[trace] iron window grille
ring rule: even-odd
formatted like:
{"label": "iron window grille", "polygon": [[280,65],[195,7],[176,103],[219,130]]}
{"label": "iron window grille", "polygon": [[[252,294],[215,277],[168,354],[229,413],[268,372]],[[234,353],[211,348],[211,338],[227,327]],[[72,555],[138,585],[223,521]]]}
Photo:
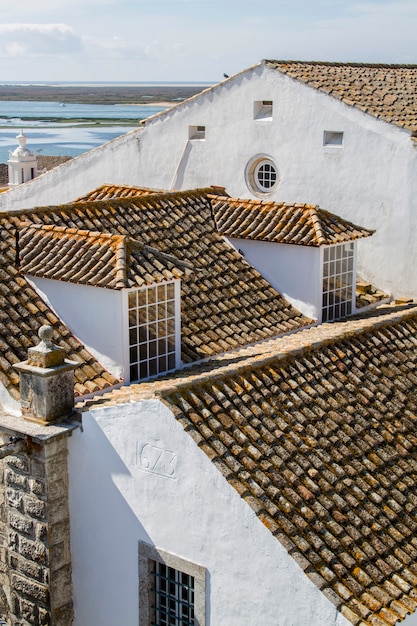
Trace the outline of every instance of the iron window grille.
{"label": "iron window grille", "polygon": [[151,605],[152,611],[151,626],[195,626],[194,611],[194,577],[190,575],[158,562],[153,561],[153,580],[152,591],[153,601]]}
{"label": "iron window grille", "polygon": [[206,571],[203,567],[143,542],[139,542],[139,626],[205,626],[206,600]]}

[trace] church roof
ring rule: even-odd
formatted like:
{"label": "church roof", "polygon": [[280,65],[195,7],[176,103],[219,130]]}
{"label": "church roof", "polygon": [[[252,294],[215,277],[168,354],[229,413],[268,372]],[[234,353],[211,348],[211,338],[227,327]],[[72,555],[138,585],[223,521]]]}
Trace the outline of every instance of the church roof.
{"label": "church roof", "polygon": [[417,306],[384,309],[367,317],[315,327],[214,359],[208,365],[193,368],[164,380],[120,389],[109,395],[109,402],[125,402],[156,394],[173,412],[180,424],[308,576],[353,625],[392,626],[417,609]]}
{"label": "church roof", "polygon": [[308,246],[317,246],[342,243],[372,235],[374,231],[357,226],[343,219],[316,206],[305,204],[289,204],[251,199],[246,200],[217,196],[213,200],[213,208],[215,219],[219,232],[227,237],[258,240],[277,243],[296,244]]}
{"label": "church roof", "polygon": [[[214,223],[209,189],[118,198],[105,201],[76,202],[66,205],[0,213],[0,325],[5,329],[1,337],[0,379],[14,397],[18,395],[18,375],[10,366],[24,360],[29,346],[37,343],[37,332],[42,324],[51,324],[63,339],[63,347],[71,360],[77,360],[83,364],[75,371],[77,396],[104,388],[116,382],[73,336],[37,294],[23,274],[22,269],[56,277],[62,271],[61,278],[84,281],[106,281],[102,253],[110,254],[118,242],[128,246],[131,240],[140,242],[132,255],[134,268],[145,267],[145,260],[152,265],[148,273],[154,279],[158,270],[163,277],[165,270],[173,274],[192,268],[192,272],[182,280],[181,304],[182,361],[188,363],[252,343],[296,330],[310,324],[310,320],[300,314],[253,268],[219,234]],[[79,266],[71,256],[70,244],[79,246],[89,263],[77,277]],[[24,238],[20,241],[19,232],[22,228]],[[55,270],[52,258],[57,253]],[[45,268],[41,268],[43,255]],[[58,253],[61,243],[64,249]]]}
{"label": "church roof", "polygon": [[417,132],[417,65],[394,65],[350,63],[310,62],[265,60],[266,66],[289,76],[364,112],[385,121],[410,130],[413,134]]}

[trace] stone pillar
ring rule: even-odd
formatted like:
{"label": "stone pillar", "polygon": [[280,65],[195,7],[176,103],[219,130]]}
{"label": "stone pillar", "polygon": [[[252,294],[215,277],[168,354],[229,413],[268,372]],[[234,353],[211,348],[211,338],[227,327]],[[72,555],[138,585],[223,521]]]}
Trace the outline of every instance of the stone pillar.
{"label": "stone pillar", "polygon": [[43,327],[40,332],[41,344],[29,350],[29,360],[16,366],[21,374],[22,404],[22,416],[0,415],[0,460],[0,477],[2,481],[0,487],[0,619],[12,626],[71,626],[73,619],[70,536],[70,518],[68,493],[67,439],[80,424],[74,418],[72,377],[75,364],[65,361],[62,351],[51,342],[52,329]]}
{"label": "stone pillar", "polygon": [[76,362],[65,360],[64,351],[52,342],[52,326],[42,326],[39,331],[40,343],[28,350],[28,360],[14,366],[20,373],[20,389],[22,413],[26,419],[45,424],[51,423],[68,417],[73,409],[74,403],[74,370],[77,366]]}

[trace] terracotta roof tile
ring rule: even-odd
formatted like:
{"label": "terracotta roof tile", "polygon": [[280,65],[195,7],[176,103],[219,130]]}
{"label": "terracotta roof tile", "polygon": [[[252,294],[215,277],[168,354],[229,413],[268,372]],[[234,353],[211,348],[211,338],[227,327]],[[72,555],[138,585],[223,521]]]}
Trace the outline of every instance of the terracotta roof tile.
{"label": "terracotta roof tile", "polygon": [[162,193],[162,190],[153,190],[148,188],[117,185],[105,184],[98,188],[79,198],[75,201],[81,201],[88,202],[93,201],[108,200],[116,198],[138,197],[156,193]]}
{"label": "terracotta roof tile", "polygon": [[278,243],[295,244],[310,246],[317,246],[341,243],[364,237],[370,236],[374,231],[357,226],[316,206],[304,204],[288,204],[250,199],[245,200],[219,196],[213,196],[213,210],[218,230],[222,235],[235,238],[259,240]]}
{"label": "terracotta roof tile", "polygon": [[330,95],[373,116],[395,125],[409,129],[413,134],[417,132],[417,65],[396,65],[312,62],[282,61],[267,60],[266,65],[271,68],[286,74],[312,87]]}
{"label": "terracotta roof tile", "polygon": [[[395,624],[417,608],[416,528],[417,482],[417,401],[415,373],[417,366],[417,310],[416,306],[397,310],[387,308],[365,318],[327,324],[219,357],[210,363],[159,381],[116,391],[109,396],[109,402],[121,402],[157,394],[169,407],[183,426],[236,490],[283,545],[311,579],[353,624]],[[324,409],[317,410],[317,400],[322,399]]]}
{"label": "terracotta roof tile", "polygon": [[[26,359],[28,348],[39,342],[38,331],[41,326],[47,324],[52,325],[60,345],[65,351],[69,359],[76,361],[80,364],[75,371],[75,379],[76,395],[82,395],[108,387],[117,383],[117,379],[110,375],[68,330],[15,267],[15,227],[10,219],[0,216],[0,282],[1,286],[0,299],[0,322],[1,332],[0,347],[1,355],[0,380],[15,400],[19,398],[19,376],[11,366]],[[86,382],[91,383],[93,390],[88,386]]]}
{"label": "terracotta roof tile", "polygon": [[[182,280],[182,360],[187,363],[299,329],[310,323],[283,298],[236,252],[226,243],[216,230],[209,195],[212,189],[118,198],[105,201],[76,202],[67,205],[1,213],[0,218],[0,263],[1,307],[0,320],[4,325],[5,354],[10,365],[26,358],[26,350],[37,341],[37,330],[42,324],[50,323],[63,338],[60,344],[68,353],[68,357],[82,362],[84,366],[76,370],[76,393],[80,394],[101,389],[103,379],[111,384],[116,382],[83,348],[34,291],[15,265],[20,258],[23,270],[41,275],[105,286],[113,281],[117,285],[120,262],[114,252],[123,241],[129,251],[126,285],[153,281],[159,274],[165,278],[192,267],[193,271]],[[16,398],[18,391],[18,379],[9,366],[0,372],[9,390]],[[77,257],[71,259],[73,246],[77,246],[83,260],[88,260],[87,264],[79,263]],[[22,239],[17,246],[17,233],[22,229]],[[141,243],[131,245],[132,239]],[[85,370],[88,363],[93,370]]]}
{"label": "terracotta roof tile", "polygon": [[47,225],[36,224],[22,227],[19,231],[19,269],[23,274],[105,288],[117,289],[137,287],[182,277],[191,268],[171,255],[164,254],[153,248],[123,235],[111,235],[104,233]]}

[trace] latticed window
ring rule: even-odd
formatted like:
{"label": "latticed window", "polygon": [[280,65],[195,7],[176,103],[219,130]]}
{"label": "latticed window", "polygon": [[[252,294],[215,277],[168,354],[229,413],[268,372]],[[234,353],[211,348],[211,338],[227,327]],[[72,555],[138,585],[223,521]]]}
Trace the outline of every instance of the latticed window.
{"label": "latticed window", "polygon": [[179,282],[169,282],[128,292],[129,348],[130,381],[143,380],[174,369],[177,365],[179,324]]}
{"label": "latticed window", "polygon": [[345,244],[331,246],[324,248],[323,263],[323,295],[322,318],[323,322],[335,320],[349,315],[353,312],[354,268],[354,243],[350,242]]}
{"label": "latticed window", "polygon": [[206,626],[206,568],[143,542],[139,542],[139,626]]}
{"label": "latticed window", "polygon": [[153,566],[153,581],[152,592],[153,600],[151,604],[152,613],[151,622],[152,626],[194,626],[196,623],[194,617],[194,577],[190,575],[158,562],[152,562]]}
{"label": "latticed window", "polygon": [[272,187],[276,184],[277,180],[277,172],[274,166],[271,162],[267,161],[262,161],[256,166],[254,174],[256,183],[261,191],[270,191]]}

